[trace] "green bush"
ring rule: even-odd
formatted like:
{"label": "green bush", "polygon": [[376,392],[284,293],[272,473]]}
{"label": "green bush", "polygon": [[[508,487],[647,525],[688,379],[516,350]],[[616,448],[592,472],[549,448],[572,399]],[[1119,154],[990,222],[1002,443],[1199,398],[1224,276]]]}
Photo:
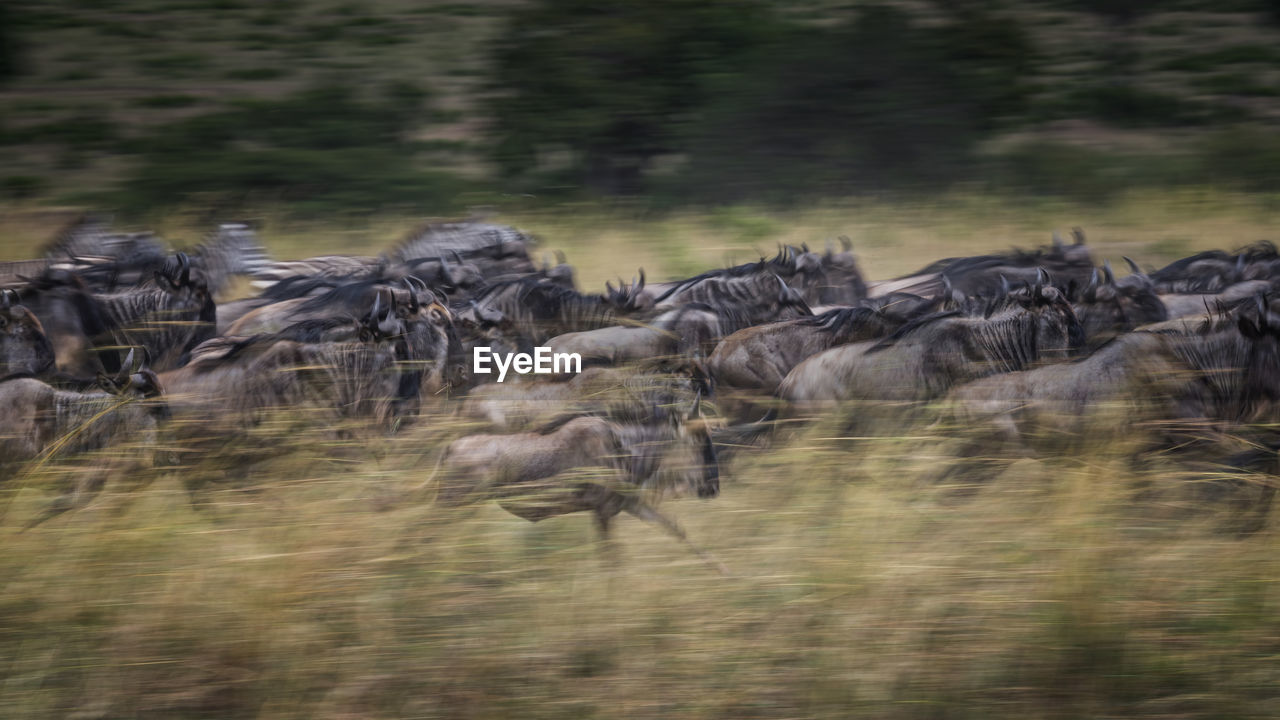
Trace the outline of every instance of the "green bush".
{"label": "green bush", "polygon": [[243,68],[227,71],[224,76],[229,79],[251,81],[269,80],[276,79],[287,76],[290,71],[284,68],[270,67],[257,67],[255,68]]}
{"label": "green bush", "polygon": [[1190,72],[1205,72],[1214,70],[1223,65],[1247,63],[1259,63],[1268,64],[1276,62],[1280,55],[1273,47],[1260,45],[1237,45],[1173,59],[1160,65],[1158,69],[1164,70]]}
{"label": "green bush", "polygon": [[53,143],[77,149],[101,149],[117,139],[119,133],[116,125],[111,119],[100,114],[91,114],[87,112],[26,129],[22,133],[28,141]]}
{"label": "green bush", "polygon": [[969,166],[970,151],[985,127],[984,98],[975,92],[934,32],[911,25],[909,17],[896,9],[882,7],[865,9],[854,22],[830,28],[794,28],[773,47],[765,50],[739,79],[722,87],[689,133],[689,162],[678,183],[679,194],[699,196],[718,201],[767,196],[780,201],[803,197],[943,185],[962,176]]}
{"label": "green bush", "polygon": [[176,122],[132,143],[142,154],[141,163],[117,199],[129,209],[180,203],[195,195],[214,195],[234,202],[266,197],[296,205],[301,203],[370,210],[388,206],[439,206],[466,187],[441,173],[422,170],[413,163],[417,148],[407,135],[420,124],[428,92],[412,83],[400,82],[385,86],[376,97],[364,97],[348,86],[330,84],[312,87],[278,100],[242,100],[228,109]]}
{"label": "green bush", "polygon": [[42,194],[47,188],[47,181],[42,177],[27,175],[12,175],[0,180],[0,192],[3,196],[15,199],[27,199]]}
{"label": "green bush", "polygon": [[1138,87],[1131,84],[1123,83],[1088,86],[1078,89],[1068,94],[1064,106],[1070,115],[1092,117],[1114,125],[1125,127],[1163,127],[1201,124],[1225,120],[1240,120],[1245,113],[1244,109],[1221,105],[1212,105]]}
{"label": "green bush", "polygon": [[155,108],[175,108],[186,107],[200,103],[200,98],[195,96],[183,94],[163,94],[143,97],[134,101],[134,104],[140,107]]}
{"label": "green bush", "polygon": [[1238,128],[1220,132],[1206,140],[1198,150],[1204,179],[1210,182],[1261,192],[1273,192],[1280,187],[1280,141],[1274,133],[1255,128]]}

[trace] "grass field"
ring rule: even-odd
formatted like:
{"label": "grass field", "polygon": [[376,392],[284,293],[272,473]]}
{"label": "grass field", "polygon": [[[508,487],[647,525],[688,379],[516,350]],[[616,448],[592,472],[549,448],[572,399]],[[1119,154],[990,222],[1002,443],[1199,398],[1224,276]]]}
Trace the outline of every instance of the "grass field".
{"label": "grass field", "polygon": [[[586,515],[528,524],[491,505],[454,511],[414,502],[380,512],[380,498],[421,481],[459,424],[442,405],[393,438],[282,434],[294,452],[259,469],[249,487],[216,487],[194,511],[181,484],[186,467],[115,479],[89,508],[19,533],[76,467],[38,467],[5,483],[0,562],[0,710],[7,717],[56,718],[690,717],[695,718],[1275,717],[1280,708],[1280,537],[1270,524],[1251,536],[1236,533],[1245,504],[1196,500],[1207,479],[1167,463],[1137,470],[1124,459],[1125,437],[1068,457],[1021,460],[970,495],[927,481],[946,465],[950,443],[945,428],[914,427],[894,438],[847,439],[826,422],[728,460],[718,500],[676,500],[663,506],[733,571],[723,578],[667,536],[631,519],[616,522],[613,547],[601,547]],[[745,207],[662,216],[640,208],[562,207],[499,216],[566,250],[586,290],[643,265],[654,280],[754,257],[781,242],[810,243],[848,234],[873,280],[904,273],[939,257],[1043,243],[1053,228],[1085,227],[1099,259],[1129,255],[1155,265],[1195,250],[1275,238],[1280,201],[1199,190],[1179,195],[1133,195],[1103,207],[956,196],[913,206],[863,201],[781,212]],[[417,220],[376,216],[343,226],[264,215],[263,239],[278,257],[385,248]],[[26,256],[60,216],[10,210],[3,215],[4,257]],[[155,220],[166,236],[190,242],[207,227],[203,215],[178,213]]]}

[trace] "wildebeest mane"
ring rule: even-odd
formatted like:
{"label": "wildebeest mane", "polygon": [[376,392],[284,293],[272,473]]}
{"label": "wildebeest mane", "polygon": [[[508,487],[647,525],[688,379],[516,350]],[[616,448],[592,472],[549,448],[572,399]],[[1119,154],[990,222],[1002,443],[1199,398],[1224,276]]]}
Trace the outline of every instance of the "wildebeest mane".
{"label": "wildebeest mane", "polygon": [[361,312],[365,310],[364,305],[368,302],[372,302],[372,297],[379,287],[387,285],[384,281],[376,278],[363,278],[352,280],[336,286],[325,292],[307,300],[298,308],[298,312],[303,313],[328,308],[341,308],[349,312]]}
{"label": "wildebeest mane", "polygon": [[850,308],[839,308],[827,311],[819,315],[805,317],[799,320],[800,325],[817,327],[821,331],[827,333],[838,333],[867,323],[879,314],[877,310],[865,307],[852,307]]}
{"label": "wildebeest mane", "polygon": [[736,278],[768,273],[793,273],[795,269],[794,255],[802,251],[789,246],[780,250],[778,254],[771,258],[724,268],[711,270],[681,281],[668,289],[656,298],[655,302],[661,302],[675,293],[712,278]]}
{"label": "wildebeest mane", "polygon": [[965,316],[965,312],[958,309],[952,309],[926,314],[909,321],[892,333],[879,341],[867,350],[868,354],[885,349],[895,344],[902,339],[918,331],[924,327],[949,318]]}

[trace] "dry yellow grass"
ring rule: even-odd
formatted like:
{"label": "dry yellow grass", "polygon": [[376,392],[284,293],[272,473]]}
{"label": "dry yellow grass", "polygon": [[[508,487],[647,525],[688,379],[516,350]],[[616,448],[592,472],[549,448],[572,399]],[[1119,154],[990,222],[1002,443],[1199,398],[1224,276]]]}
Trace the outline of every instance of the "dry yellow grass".
{"label": "dry yellow grass", "polygon": [[[16,529],[50,500],[57,477],[41,474],[15,493],[0,531],[0,705],[8,717],[157,717],[367,718],[380,717],[878,717],[1272,717],[1280,710],[1280,538],[1270,526],[1245,538],[1234,534],[1239,508],[1194,500],[1197,477],[1168,464],[1134,470],[1121,440],[1079,456],[1021,460],[970,495],[928,482],[947,461],[951,442],[942,428],[855,442],[820,423],[766,450],[739,453],[727,462],[721,498],[671,502],[664,507],[734,571],[722,578],[666,535],[630,519],[616,522],[613,548],[601,548],[585,515],[527,524],[490,505],[454,511],[413,503],[378,513],[377,498],[420,481],[457,422],[440,407],[394,438],[289,437],[298,452],[258,468],[251,488],[213,488],[195,511],[181,486],[182,469],[156,472],[139,491],[119,477],[91,507],[23,534]],[[776,213],[747,208],[655,218],[617,210],[545,211],[504,218],[567,250],[588,289],[643,264],[654,279],[753,257],[750,247],[849,235],[874,279],[906,272],[939,257],[1038,243],[1055,227],[1085,226],[1101,256],[1159,263],[1195,249],[1241,245],[1270,235],[1278,209],[1257,198],[1204,194],[1131,198],[1105,209],[963,197],[910,207],[867,202]],[[383,248],[413,223],[380,217],[348,230],[268,219],[263,236],[280,256]],[[199,233],[179,217],[162,229],[185,240]]]}

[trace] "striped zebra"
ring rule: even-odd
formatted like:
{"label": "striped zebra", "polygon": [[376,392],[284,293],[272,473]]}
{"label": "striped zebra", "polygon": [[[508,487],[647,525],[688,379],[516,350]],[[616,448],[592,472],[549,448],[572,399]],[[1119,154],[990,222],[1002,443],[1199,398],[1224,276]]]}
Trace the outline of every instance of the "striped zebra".
{"label": "striped zebra", "polygon": [[216,297],[226,290],[233,276],[242,275],[254,277],[270,263],[268,253],[258,240],[255,232],[249,225],[242,223],[226,223],[220,225],[214,234],[191,250],[190,257],[192,266],[198,273],[211,294]]}
{"label": "striped zebra", "polygon": [[531,237],[513,227],[481,222],[465,221],[461,222],[429,223],[413,231],[391,252],[391,257],[401,261],[429,257],[440,257],[451,252],[457,252],[465,256],[472,254],[486,254],[494,258],[513,256],[528,256],[528,247],[533,244]]}

